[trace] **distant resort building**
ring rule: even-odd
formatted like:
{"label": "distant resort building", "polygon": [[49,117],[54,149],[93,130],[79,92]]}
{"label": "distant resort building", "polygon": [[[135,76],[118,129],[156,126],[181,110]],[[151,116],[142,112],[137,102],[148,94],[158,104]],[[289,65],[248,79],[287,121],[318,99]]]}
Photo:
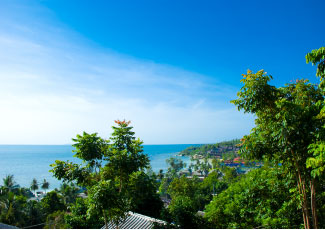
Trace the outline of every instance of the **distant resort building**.
{"label": "distant resort building", "polygon": [[[125,220],[120,223],[117,228],[116,225],[111,222],[109,222],[107,228],[109,229],[153,229],[156,223],[157,224],[161,225],[165,225],[168,224],[164,221],[153,218],[143,215],[137,213],[129,212]],[[101,228],[104,229],[105,229],[105,225]]]}

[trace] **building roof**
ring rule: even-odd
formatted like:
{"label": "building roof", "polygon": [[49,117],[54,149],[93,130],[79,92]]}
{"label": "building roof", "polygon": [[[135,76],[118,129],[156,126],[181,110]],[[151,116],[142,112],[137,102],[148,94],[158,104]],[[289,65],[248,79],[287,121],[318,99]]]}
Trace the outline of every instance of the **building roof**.
{"label": "building roof", "polygon": [[0,224],[0,229],[18,229],[18,227],[5,224],[1,223]]}
{"label": "building roof", "polygon": [[[153,218],[143,215],[137,213],[129,212],[125,220],[119,224],[118,228],[121,229],[151,229],[154,227],[154,223],[162,224],[166,224],[166,222],[164,221]],[[110,222],[108,224],[108,229],[116,229],[116,226]],[[105,229],[105,225],[101,228],[104,229]]]}

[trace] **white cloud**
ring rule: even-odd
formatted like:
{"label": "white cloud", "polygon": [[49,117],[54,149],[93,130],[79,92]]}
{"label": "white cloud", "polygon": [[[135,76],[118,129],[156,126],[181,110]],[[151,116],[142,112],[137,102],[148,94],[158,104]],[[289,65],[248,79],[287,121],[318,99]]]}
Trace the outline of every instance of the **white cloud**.
{"label": "white cloud", "polygon": [[213,78],[173,67],[142,60],[107,51],[102,51],[88,46],[84,39],[78,36],[72,31],[56,27],[50,24],[38,24],[34,27],[33,18],[24,12],[25,20],[1,17],[0,28],[0,103],[1,113],[0,126],[2,131],[0,135],[0,144],[59,144],[70,143],[71,138],[84,130],[91,132],[98,132],[103,136],[108,137],[115,119],[131,119],[137,134],[147,144],[172,143],[207,143],[239,137],[248,132],[253,125],[253,120],[251,116],[244,116],[228,103],[233,98],[237,89],[217,81]]}

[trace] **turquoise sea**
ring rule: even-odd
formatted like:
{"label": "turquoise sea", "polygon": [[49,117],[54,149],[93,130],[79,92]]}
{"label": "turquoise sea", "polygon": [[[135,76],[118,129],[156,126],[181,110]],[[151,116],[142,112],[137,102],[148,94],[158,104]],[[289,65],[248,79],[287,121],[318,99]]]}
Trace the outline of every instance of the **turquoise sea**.
{"label": "turquoise sea", "polygon": [[[50,182],[50,189],[58,188],[61,182],[54,178],[49,171],[52,167],[48,166],[56,161],[54,160],[61,160],[65,161],[69,160],[75,163],[81,163],[81,161],[73,157],[74,153],[72,153],[73,147],[69,145],[0,145],[0,184],[3,184],[2,178],[9,174],[13,174],[16,182],[22,187],[29,187],[33,178],[35,178],[40,182],[45,179]],[[186,148],[194,145],[186,144],[180,144],[178,145],[144,145],[144,151],[149,157],[153,171],[157,172],[161,169],[166,170],[167,168],[166,159],[176,155],[177,153]],[[182,159],[184,162],[189,163],[190,161],[189,157],[177,157]]]}

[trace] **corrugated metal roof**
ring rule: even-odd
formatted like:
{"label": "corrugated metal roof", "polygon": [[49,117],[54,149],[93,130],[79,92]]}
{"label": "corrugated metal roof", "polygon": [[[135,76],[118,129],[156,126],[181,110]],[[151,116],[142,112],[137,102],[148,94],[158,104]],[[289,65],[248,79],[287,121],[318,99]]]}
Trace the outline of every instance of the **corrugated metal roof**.
{"label": "corrugated metal roof", "polygon": [[1,223],[0,224],[0,229],[18,229],[18,227],[5,224]]}
{"label": "corrugated metal roof", "polygon": [[[125,220],[119,224],[118,228],[121,229],[152,229],[154,225],[154,223],[165,224],[167,223],[164,221],[153,218],[143,215],[137,213],[129,212]],[[116,229],[116,226],[110,222],[108,224],[108,229]],[[104,229],[105,229],[105,225],[101,228]]]}

